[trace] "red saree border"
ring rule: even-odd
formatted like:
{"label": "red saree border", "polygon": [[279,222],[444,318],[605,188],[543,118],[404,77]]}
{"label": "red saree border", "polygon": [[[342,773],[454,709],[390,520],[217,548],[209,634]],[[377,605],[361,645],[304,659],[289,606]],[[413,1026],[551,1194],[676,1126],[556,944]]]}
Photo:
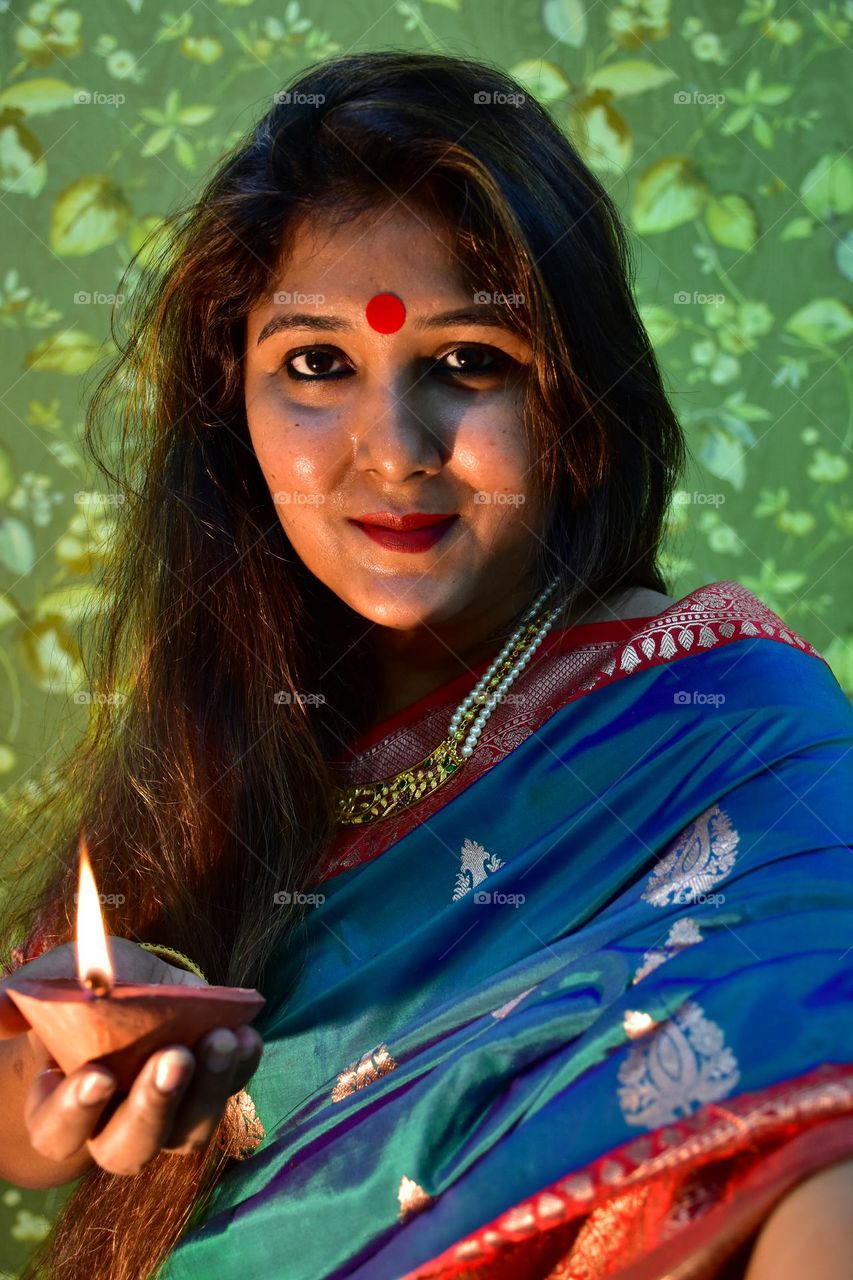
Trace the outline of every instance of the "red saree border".
{"label": "red saree border", "polygon": [[[581,634],[583,627],[560,628],[542,647],[514,687],[518,695],[534,691],[549,656],[568,650],[588,650],[592,666],[555,696],[537,700],[533,695],[520,713],[498,707],[486,724],[475,753],[443,785],[400,813],[365,826],[337,826],[319,882],[374,859],[447,804],[518,746],[556,711],[575,700],[636,673],[685,658],[708,649],[748,639],[763,638],[788,645],[826,662],[821,653],[788,625],[748,589],[729,579],[699,587],[649,619],[623,619],[628,634],[613,634],[613,624],[588,624],[590,632],[603,627],[607,633],[600,638]],[[446,701],[450,708],[477,677],[469,676],[463,683],[455,681],[400,712],[372,749],[380,761],[382,747],[410,728],[415,716]],[[345,768],[340,775],[344,785],[349,779]]]}
{"label": "red saree border", "polygon": [[[486,1280],[591,1280],[606,1277],[633,1280],[704,1280],[752,1234],[772,1206],[804,1176],[853,1155],[853,1065],[825,1064],[795,1079],[704,1106],[689,1116],[632,1139],[527,1197],[423,1264],[400,1276],[398,1280]],[[556,1232],[557,1257],[542,1250],[545,1235]]]}

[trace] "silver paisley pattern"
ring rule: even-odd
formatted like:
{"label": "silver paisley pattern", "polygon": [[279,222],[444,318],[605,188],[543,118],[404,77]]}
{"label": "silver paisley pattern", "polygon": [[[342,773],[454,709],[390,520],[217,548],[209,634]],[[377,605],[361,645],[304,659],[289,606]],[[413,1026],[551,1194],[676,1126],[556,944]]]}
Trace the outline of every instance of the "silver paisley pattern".
{"label": "silver paisley pattern", "polygon": [[685,917],[675,921],[671,927],[662,948],[652,948],[644,953],[643,959],[632,980],[633,985],[639,982],[651,972],[686,947],[694,945],[703,940],[703,934],[694,920]]}
{"label": "silver paisley pattern", "polygon": [[697,900],[727,876],[734,865],[739,836],[728,815],[715,803],[697,817],[678,837],[670,852],[665,855],[651,874],[641,897],[653,906],[664,907],[671,903],[682,904]]}
{"label": "silver paisley pattern", "polygon": [[671,1018],[659,1024],[654,1032],[633,1046],[619,1068],[619,1103],[626,1123],[654,1128],[690,1114],[698,1107],[728,1096],[741,1078],[734,1052],[726,1045],[722,1029],[708,1017],[697,1003],[688,1000]]}

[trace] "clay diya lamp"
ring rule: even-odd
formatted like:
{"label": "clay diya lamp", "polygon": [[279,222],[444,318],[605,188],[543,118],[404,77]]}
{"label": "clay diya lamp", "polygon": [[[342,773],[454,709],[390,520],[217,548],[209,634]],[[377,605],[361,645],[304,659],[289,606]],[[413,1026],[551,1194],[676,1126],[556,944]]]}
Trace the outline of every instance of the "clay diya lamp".
{"label": "clay diya lamp", "polygon": [[165,1046],[179,1044],[192,1050],[201,1038],[216,1027],[235,1029],[251,1021],[267,1001],[256,989],[216,986],[199,987],[115,982],[94,877],[83,840],[80,855],[80,875],[77,912],[77,978],[20,978],[4,990],[66,1075],[84,1064],[97,1061],[115,1074],[120,1091],[127,1092],[149,1054]]}

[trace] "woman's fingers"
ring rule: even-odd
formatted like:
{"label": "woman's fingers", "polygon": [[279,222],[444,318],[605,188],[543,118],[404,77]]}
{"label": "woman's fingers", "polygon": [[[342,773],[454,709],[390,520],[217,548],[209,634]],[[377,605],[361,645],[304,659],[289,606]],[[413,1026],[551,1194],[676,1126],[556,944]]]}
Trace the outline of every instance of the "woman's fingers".
{"label": "woman's fingers", "polygon": [[136,1174],[159,1153],[168,1139],[174,1114],[195,1069],[194,1055],[183,1046],[173,1046],[152,1055],[138,1074],[125,1100],[121,1102],[100,1133],[85,1143],[94,1161],[108,1172],[128,1176]]}
{"label": "woman's fingers", "polygon": [[194,1051],[175,1045],[151,1055],[138,1074],[126,1098],[118,1095],[115,1077],[102,1064],[87,1065],[66,1077],[58,1067],[49,1068],[34,1078],[26,1099],[25,1120],[33,1149],[59,1163],[85,1150],[107,1173],[135,1175],[162,1150],[186,1154],[206,1147],[219,1123],[229,1098],[251,1078],[257,1068],[264,1046],[259,1034],[246,1025],[235,1032],[222,1028],[213,1031],[196,1046]]}
{"label": "woman's fingers", "polygon": [[81,1151],[97,1124],[106,1105],[115,1090],[115,1078],[104,1069],[84,1069],[67,1078],[59,1067],[49,1067],[34,1077],[25,1100],[25,1121],[32,1147],[46,1158],[61,1162]]}
{"label": "woman's fingers", "polygon": [[[263,1048],[261,1037],[247,1025],[233,1032],[221,1028],[207,1035],[195,1049],[197,1068],[191,1087],[187,1091],[175,1116],[169,1141],[165,1149],[174,1153],[187,1154],[206,1146],[218,1124],[229,1098],[249,1080],[257,1068]],[[218,1043],[225,1052],[215,1052]]]}

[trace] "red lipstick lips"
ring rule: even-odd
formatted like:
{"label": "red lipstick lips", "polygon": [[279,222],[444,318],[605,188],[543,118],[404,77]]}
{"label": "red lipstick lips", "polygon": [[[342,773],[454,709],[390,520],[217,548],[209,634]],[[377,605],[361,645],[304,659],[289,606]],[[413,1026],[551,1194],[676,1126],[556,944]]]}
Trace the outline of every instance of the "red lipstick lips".
{"label": "red lipstick lips", "polygon": [[420,552],[428,550],[442,538],[458,518],[457,514],[433,513],[413,513],[401,515],[385,512],[367,514],[352,521],[372,540],[390,551]]}

